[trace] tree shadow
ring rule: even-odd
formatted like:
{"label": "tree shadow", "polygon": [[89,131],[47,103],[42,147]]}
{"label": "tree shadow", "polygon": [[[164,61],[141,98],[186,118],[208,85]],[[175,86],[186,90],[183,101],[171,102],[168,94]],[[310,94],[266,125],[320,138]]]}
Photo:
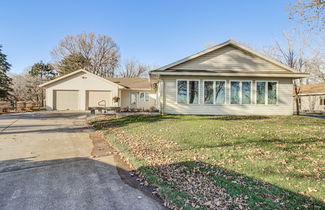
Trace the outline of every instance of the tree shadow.
{"label": "tree shadow", "polygon": [[325,203],[317,199],[300,194],[263,181],[227,169],[222,167],[198,161],[185,161],[166,165],[150,166],[146,166],[139,168],[137,173],[145,174],[149,183],[159,188],[163,196],[168,199],[173,201],[173,205],[175,205],[179,208],[192,208],[192,207],[214,209],[222,208],[231,209],[241,208],[246,209],[292,209],[303,208],[318,209],[325,208]]}

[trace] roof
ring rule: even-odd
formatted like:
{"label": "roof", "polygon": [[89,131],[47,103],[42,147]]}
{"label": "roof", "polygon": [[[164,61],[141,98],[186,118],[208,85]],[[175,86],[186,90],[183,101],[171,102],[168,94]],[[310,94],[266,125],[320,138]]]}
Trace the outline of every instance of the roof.
{"label": "roof", "polygon": [[[191,70],[186,70],[172,69],[176,66],[202,56],[219,49],[230,45],[239,49],[245,52],[249,53],[279,67],[284,71],[274,71],[270,72],[264,71],[246,71],[246,73],[250,73],[263,74],[273,74],[276,76],[281,73],[284,78],[284,74],[286,74],[285,77],[292,77],[299,78],[308,76],[309,74],[295,72],[292,68],[272,59],[265,56],[257,52],[238,43],[232,40],[229,40],[225,42],[207,49],[190,56],[184,58],[172,63],[159,68],[150,72],[150,74],[161,75],[175,75],[179,73],[185,76],[184,72],[192,73],[194,75],[202,75],[202,71],[206,73],[203,75],[208,75],[207,73],[214,73],[210,75],[218,73],[218,75],[224,73],[236,73],[244,75],[245,71],[234,71],[228,72],[227,70],[223,71],[223,70],[220,71],[211,69]],[[238,76],[237,74],[233,76]]]}
{"label": "roof", "polygon": [[[76,74],[81,73],[89,74],[101,80],[103,80],[108,83],[112,83],[112,82],[105,79],[90,72],[83,69],[78,69],[80,70],[77,70],[68,74],[64,75],[60,77],[58,77],[54,79],[44,83],[38,86],[41,87],[45,87],[49,85],[59,81],[63,79],[67,78]],[[116,85],[120,88],[124,88],[124,86],[119,85],[115,83],[115,85]]]}
{"label": "roof", "polygon": [[151,89],[151,87],[150,80],[147,78],[107,78],[107,80],[111,81],[126,88],[133,89]]}
{"label": "roof", "polygon": [[300,89],[299,94],[300,95],[325,95],[325,83],[320,83],[316,84],[311,84],[299,86]]}

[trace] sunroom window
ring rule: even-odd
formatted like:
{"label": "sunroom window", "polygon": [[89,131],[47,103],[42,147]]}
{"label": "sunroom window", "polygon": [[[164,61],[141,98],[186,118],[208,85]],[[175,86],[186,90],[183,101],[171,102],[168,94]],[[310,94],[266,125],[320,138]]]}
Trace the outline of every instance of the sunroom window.
{"label": "sunroom window", "polygon": [[193,80],[178,80],[177,83],[177,103],[184,104],[198,104],[199,102],[199,81]]}
{"label": "sunroom window", "polygon": [[251,104],[251,95],[252,88],[251,81],[231,81],[231,85],[230,90],[231,88],[230,96],[231,104]]}
{"label": "sunroom window", "polygon": [[224,104],[225,102],[225,81],[204,81],[204,103],[207,104]]}
{"label": "sunroom window", "polygon": [[260,82],[256,82],[256,103],[259,104],[277,104],[277,82],[270,82],[258,81]]}

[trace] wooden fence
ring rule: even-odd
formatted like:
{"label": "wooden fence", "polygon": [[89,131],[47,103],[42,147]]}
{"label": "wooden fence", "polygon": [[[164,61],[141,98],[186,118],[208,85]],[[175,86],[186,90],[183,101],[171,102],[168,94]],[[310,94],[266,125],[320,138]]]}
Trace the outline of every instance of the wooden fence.
{"label": "wooden fence", "polygon": [[0,101],[0,112],[4,112],[19,111],[24,111],[33,110],[34,106],[35,108],[35,103],[30,101]]}

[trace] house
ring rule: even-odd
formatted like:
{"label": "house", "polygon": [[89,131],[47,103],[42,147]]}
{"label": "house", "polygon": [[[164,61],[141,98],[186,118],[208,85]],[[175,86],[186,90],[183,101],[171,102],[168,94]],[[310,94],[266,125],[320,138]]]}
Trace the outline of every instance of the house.
{"label": "house", "polygon": [[162,113],[175,114],[193,114],[216,115],[293,115],[293,102],[292,97],[293,79],[308,77],[308,74],[294,72],[291,68],[258,53],[236,42],[230,40],[223,43],[177,61],[152,71],[150,73],[151,78],[158,80],[157,105]]}
{"label": "house", "polygon": [[[151,79],[131,78],[101,78],[82,69],[40,85],[46,89],[46,106],[48,110],[86,110],[90,107],[114,107],[148,109],[155,106],[162,114],[196,114],[219,115],[293,115],[293,91],[293,79],[307,77],[308,74],[294,72],[291,68],[264,56],[240,44],[231,40],[149,72]],[[116,102],[116,98],[121,99]]]}
{"label": "house", "polygon": [[144,109],[146,110],[156,106],[156,90],[152,86],[150,80],[146,78],[108,78],[106,79],[93,74],[85,70],[81,69],[68,74],[45,83],[39,86],[46,89],[46,110],[88,110],[89,107],[118,107],[125,108]]}
{"label": "house", "polygon": [[325,112],[325,83],[321,83],[317,84],[313,84],[303,85],[298,87],[299,93],[298,92],[299,100],[299,107],[300,111],[305,112],[312,113],[316,113]]}

